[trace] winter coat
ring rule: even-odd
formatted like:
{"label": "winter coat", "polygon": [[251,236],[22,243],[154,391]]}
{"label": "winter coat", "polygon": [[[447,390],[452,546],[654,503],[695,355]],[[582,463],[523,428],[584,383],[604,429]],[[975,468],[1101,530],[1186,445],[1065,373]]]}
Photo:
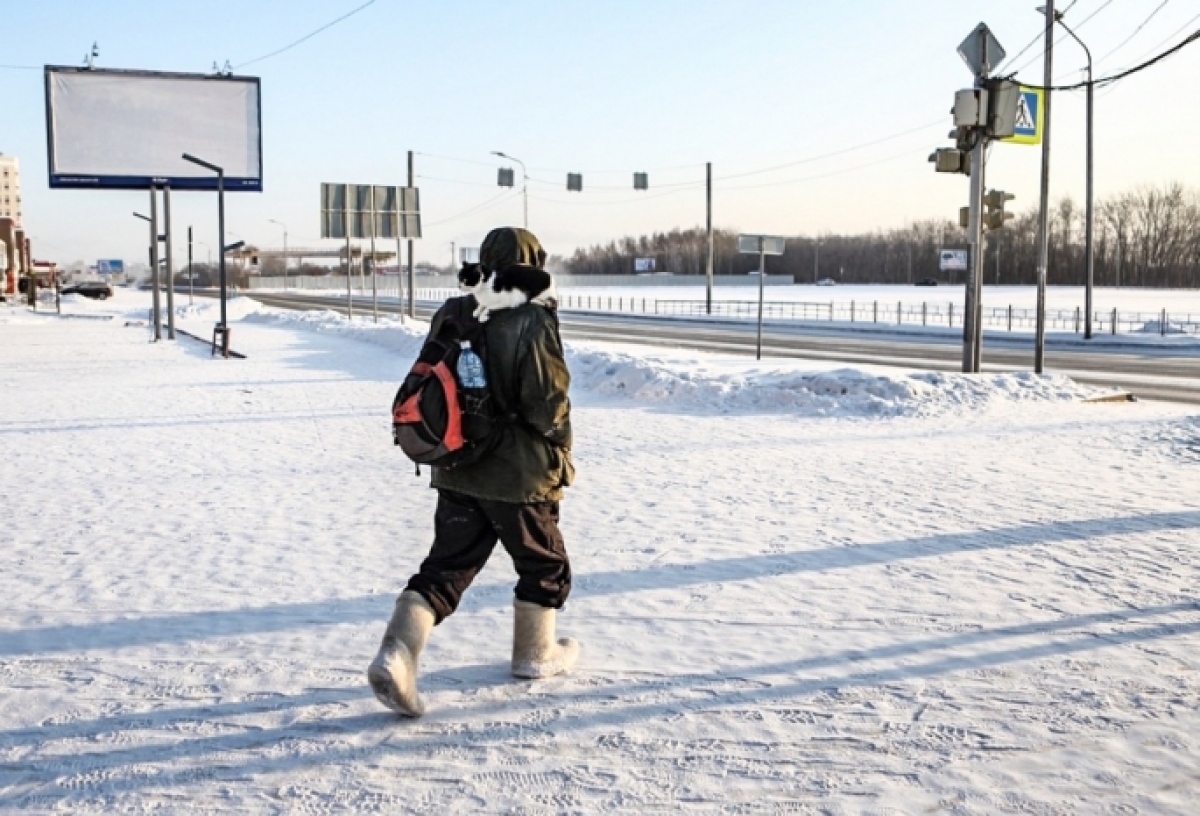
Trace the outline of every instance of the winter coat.
{"label": "winter coat", "polygon": [[[500,415],[510,417],[503,425],[497,445],[479,462],[450,469],[432,468],[432,487],[448,489],[478,499],[522,504],[561,500],[562,488],[573,482],[574,470],[570,455],[572,440],[568,392],[570,379],[558,330],[558,319],[553,309],[528,303],[516,308],[493,310],[484,324],[486,369],[490,392]],[[473,296],[448,300],[433,318],[430,335],[435,337],[445,316],[476,305]]]}

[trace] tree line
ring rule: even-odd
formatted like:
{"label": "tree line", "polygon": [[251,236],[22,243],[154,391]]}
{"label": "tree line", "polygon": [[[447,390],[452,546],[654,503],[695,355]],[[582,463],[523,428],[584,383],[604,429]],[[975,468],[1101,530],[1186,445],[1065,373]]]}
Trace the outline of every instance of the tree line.
{"label": "tree line", "polygon": [[[1200,194],[1179,184],[1135,189],[1097,202],[1094,215],[1094,277],[1096,285],[1183,288],[1200,287]],[[943,272],[938,269],[941,249],[966,249],[966,232],[953,221],[927,220],[902,228],[855,235],[798,236],[789,238],[785,255],[767,259],[767,273],[791,275],[798,283],[828,278],[841,283],[911,283],[927,278],[961,281],[964,273]],[[613,275],[634,273],[636,258],[654,258],[656,272],[705,274],[706,231],[693,228],[625,238],[580,249],[560,262],[559,271],[571,274]],[[1020,214],[1004,228],[988,234],[983,278],[987,284],[1036,284],[1038,215],[1036,209]],[[1053,285],[1083,285],[1086,276],[1085,209],[1068,196],[1053,204],[1049,216],[1049,245],[1048,282]],[[745,274],[757,269],[758,256],[738,254],[736,231],[714,229],[714,274],[725,275]]]}

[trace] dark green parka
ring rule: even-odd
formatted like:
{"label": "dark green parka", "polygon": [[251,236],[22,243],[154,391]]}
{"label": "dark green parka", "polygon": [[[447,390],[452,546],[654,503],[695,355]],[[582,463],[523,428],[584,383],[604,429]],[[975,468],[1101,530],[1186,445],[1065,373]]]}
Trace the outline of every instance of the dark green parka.
{"label": "dark green parka", "polygon": [[[520,421],[505,425],[496,447],[479,462],[450,469],[433,468],[432,485],[482,499],[515,503],[532,503],[561,500],[562,488],[573,482],[574,470],[570,456],[572,437],[568,391],[570,380],[558,331],[557,314],[545,306],[528,303],[515,308],[491,311],[484,326],[486,349],[486,370],[491,394],[502,414],[516,414]],[[540,266],[545,257],[535,238],[523,229],[507,228],[490,233],[481,248],[481,261],[502,269],[512,265],[508,260]],[[433,318],[430,334],[435,337],[446,314],[462,308],[457,298],[444,305]]]}

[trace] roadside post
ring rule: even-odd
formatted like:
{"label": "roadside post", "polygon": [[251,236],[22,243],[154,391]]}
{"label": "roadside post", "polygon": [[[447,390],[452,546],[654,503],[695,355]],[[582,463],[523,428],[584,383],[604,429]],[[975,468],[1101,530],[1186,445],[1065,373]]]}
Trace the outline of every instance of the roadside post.
{"label": "roadside post", "polygon": [[[969,205],[960,211],[960,226],[966,230],[970,249],[963,324],[962,372],[978,373],[981,369],[982,329],[982,290],[985,250],[985,230],[1001,229],[1012,216],[1004,211],[1004,205],[1012,196],[1000,190],[987,191],[985,185],[987,150],[992,141],[1020,136],[1020,142],[1040,133],[1035,122],[1030,124],[1026,90],[1011,80],[990,78],[991,71],[1005,58],[1005,52],[986,24],[980,23],[956,49],[975,77],[974,87],[956,92],[952,109],[954,128],[949,135],[956,147],[937,149],[929,158],[938,173],[962,173],[970,178]],[[942,270],[962,268],[953,256],[950,267],[946,265],[947,255],[942,252]]]}
{"label": "roadside post", "polygon": [[739,254],[758,254],[759,258],[758,276],[759,280],[759,291],[757,321],[756,360],[761,360],[764,304],[765,270],[765,255],[783,255],[785,247],[785,238],[780,236],[772,236],[748,234],[739,236],[738,241]]}

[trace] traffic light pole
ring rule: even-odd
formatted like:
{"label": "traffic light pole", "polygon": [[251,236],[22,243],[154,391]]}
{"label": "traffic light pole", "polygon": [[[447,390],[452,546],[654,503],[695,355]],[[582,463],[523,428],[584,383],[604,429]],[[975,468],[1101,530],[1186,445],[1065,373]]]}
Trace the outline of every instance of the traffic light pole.
{"label": "traffic light pole", "polygon": [[980,307],[983,266],[983,199],[985,186],[986,152],[986,138],[980,133],[978,141],[971,153],[969,234],[968,238],[971,249],[970,279],[966,288],[966,300],[964,314],[962,369],[964,373],[975,373],[979,371],[980,349]]}

